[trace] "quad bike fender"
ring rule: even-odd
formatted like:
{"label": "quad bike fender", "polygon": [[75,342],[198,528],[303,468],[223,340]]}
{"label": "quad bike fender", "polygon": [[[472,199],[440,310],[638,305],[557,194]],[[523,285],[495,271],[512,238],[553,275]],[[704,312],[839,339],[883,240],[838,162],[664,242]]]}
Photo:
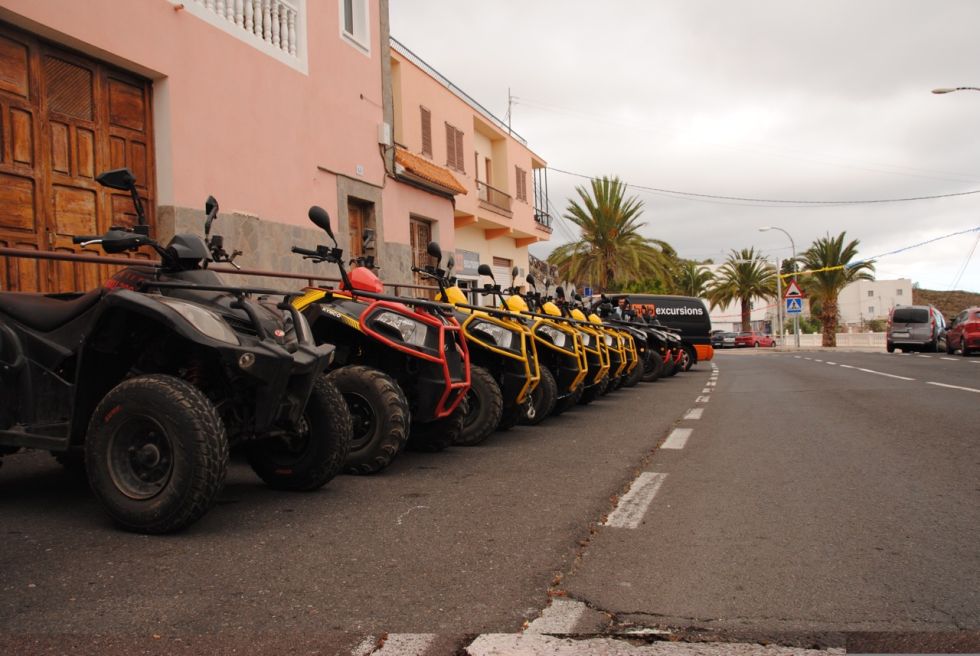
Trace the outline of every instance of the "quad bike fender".
{"label": "quad bike fender", "polygon": [[[261,434],[281,425],[292,426],[299,421],[317,377],[325,369],[333,355],[333,345],[299,344],[293,353],[270,338],[261,340],[255,337],[243,339],[241,334],[237,345],[207,336],[171,307],[157,301],[154,296],[127,290],[120,290],[106,295],[92,329],[80,353],[76,374],[76,396],[72,414],[72,442],[81,441],[94,408],[110,389],[123,380],[131,370],[143,345],[171,334],[209,351],[220,364],[223,374],[250,388],[253,403],[251,432]],[[171,353],[177,359],[188,357],[189,353]]]}

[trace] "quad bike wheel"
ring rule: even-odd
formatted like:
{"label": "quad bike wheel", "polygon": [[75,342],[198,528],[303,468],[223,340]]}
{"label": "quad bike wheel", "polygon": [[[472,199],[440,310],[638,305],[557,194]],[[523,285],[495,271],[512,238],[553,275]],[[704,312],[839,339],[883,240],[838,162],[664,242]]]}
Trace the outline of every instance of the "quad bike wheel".
{"label": "quad bike wheel", "polygon": [[587,405],[602,395],[604,390],[607,387],[609,379],[607,374],[599,382],[594,384],[589,387],[584,389],[582,394],[578,402],[581,405]]}
{"label": "quad bike wheel", "polygon": [[346,472],[352,474],[372,474],[385,469],[405,446],[408,440],[410,417],[408,401],[398,383],[386,373],[368,366],[352,365],[335,369],[327,377],[338,389],[350,412],[352,423],[352,437],[350,450],[344,466]]}
{"label": "quad bike wheel", "polygon": [[641,377],[642,382],[653,382],[659,379],[662,374],[664,366],[664,362],[661,356],[657,353],[651,352],[647,360],[644,364],[644,368]]}
{"label": "quad bike wheel", "polygon": [[506,405],[502,408],[501,418],[496,428],[497,430],[502,432],[510,429],[519,424],[527,415],[530,406],[530,394],[523,404],[513,403]]}
{"label": "quad bike wheel", "polygon": [[428,452],[440,452],[453,445],[462,433],[467,409],[467,399],[464,397],[452,414],[442,419],[428,422],[417,422],[412,424],[407,447],[415,451]]}
{"label": "quad bike wheel", "polygon": [[555,416],[559,415],[578,404],[584,392],[585,388],[584,383],[580,383],[571,394],[569,394],[557,400],[551,415]]}
{"label": "quad bike wheel", "polygon": [[636,386],[640,381],[644,374],[646,361],[648,356],[640,360],[633,369],[626,377],[623,386],[629,388]]}
{"label": "quad bike wheel", "polygon": [[226,432],[219,415],[204,393],[186,381],[170,376],[153,374],[131,378],[111,389],[97,406],[90,420],[85,445],[85,463],[90,486],[108,514],[116,523],[128,530],[153,534],[172,532],[190,525],[210,509],[224,484],[229,454]]}
{"label": "quad bike wheel", "polygon": [[340,473],[349,453],[352,435],[352,422],[350,413],[338,388],[325,376],[319,376],[316,381],[307,404],[298,430],[274,437],[255,439],[246,444],[246,457],[253,470],[266,484],[275,489],[293,491],[312,491],[320,488]]}
{"label": "quad bike wheel", "polygon": [[520,422],[525,425],[537,425],[546,419],[551,413],[555,406],[557,398],[557,384],[551,371],[542,365],[540,372],[541,378],[538,385],[532,392],[532,398],[533,416],[525,416]]}
{"label": "quad bike wheel", "polygon": [[[693,351],[690,347],[685,347],[683,351],[683,361],[682,359],[683,371],[685,372],[689,371],[695,362],[695,355]],[[775,345],[773,342],[773,346]]]}
{"label": "quad bike wheel", "polygon": [[464,446],[474,446],[484,442],[497,427],[501,420],[503,409],[503,400],[501,391],[499,386],[489,371],[482,367],[473,365],[471,369],[471,385],[466,397],[466,413],[464,418],[462,431],[453,444]]}

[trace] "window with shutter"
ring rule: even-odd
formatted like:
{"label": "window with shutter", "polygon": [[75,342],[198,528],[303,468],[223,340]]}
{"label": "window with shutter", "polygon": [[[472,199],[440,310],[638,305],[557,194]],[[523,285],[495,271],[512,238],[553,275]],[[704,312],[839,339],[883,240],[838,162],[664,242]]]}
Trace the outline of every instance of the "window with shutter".
{"label": "window with shutter", "polygon": [[519,167],[515,167],[516,171],[516,196],[518,200],[527,201],[527,188],[526,171]]}
{"label": "window with shutter", "polygon": [[463,132],[446,122],[447,160],[447,166],[465,173],[465,167],[463,151]]}
{"label": "window with shutter", "polygon": [[420,107],[421,119],[421,142],[422,140],[421,150],[422,154],[426,155],[431,157],[433,153],[432,146],[431,117],[431,111],[424,107]]}
{"label": "window with shutter", "polygon": [[465,171],[465,166],[463,156],[463,132],[456,129],[455,139],[456,137],[456,148],[458,168],[461,171]]}

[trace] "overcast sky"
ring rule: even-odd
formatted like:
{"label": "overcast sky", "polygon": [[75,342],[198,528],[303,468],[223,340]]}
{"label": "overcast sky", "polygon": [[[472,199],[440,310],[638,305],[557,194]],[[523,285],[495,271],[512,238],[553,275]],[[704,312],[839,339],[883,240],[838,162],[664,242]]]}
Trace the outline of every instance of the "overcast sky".
{"label": "overcast sky", "polygon": [[[909,1],[905,0],[608,0],[602,3],[573,0],[390,0],[391,34],[498,116],[506,115],[508,86],[515,97],[512,126],[552,168],[587,175],[617,175],[629,184],[701,194],[762,199],[820,201],[892,199],[980,191],[980,91],[932,95],[935,87],[980,86],[980,3],[976,0]],[[630,191],[645,203],[646,234],[671,243],[683,258],[722,260],[729,249],[755,246],[772,259],[790,256],[790,242],[780,231],[758,232],[757,227],[775,225],[789,232],[801,252],[816,238],[843,231],[860,241],[860,257],[872,257],[980,225],[980,194],[911,202],[813,207],[681,197],[635,189]],[[970,232],[877,260],[879,278],[908,277],[926,288],[980,290],[980,252],[969,258],[980,232]],[[562,213],[581,179],[550,170],[550,202]],[[570,233],[568,222],[556,228],[550,242],[530,247],[541,258]]]}

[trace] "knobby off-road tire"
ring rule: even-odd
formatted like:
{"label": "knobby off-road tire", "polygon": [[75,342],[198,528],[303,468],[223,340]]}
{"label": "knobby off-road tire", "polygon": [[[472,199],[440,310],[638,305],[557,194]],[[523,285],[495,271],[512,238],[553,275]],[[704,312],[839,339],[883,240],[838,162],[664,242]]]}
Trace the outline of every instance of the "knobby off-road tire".
{"label": "knobby off-road tire", "polygon": [[654,382],[660,378],[664,367],[664,361],[658,353],[650,352],[648,360],[645,364],[643,374],[642,372],[641,380],[645,382]]}
{"label": "knobby off-road tire", "polygon": [[[683,371],[687,372],[692,368],[695,362],[696,357],[692,348],[685,348],[684,353],[685,351],[686,356],[683,362]],[[774,341],[771,346],[775,346]]]}
{"label": "knobby off-road tire", "polygon": [[645,369],[646,361],[649,356],[647,356],[640,360],[626,378],[623,384],[624,387],[630,388],[636,386],[643,377]]}
{"label": "knobby off-road tire", "polygon": [[609,379],[608,375],[606,375],[597,383],[583,390],[583,393],[578,402],[581,405],[587,405],[603,394],[603,392],[608,385]]}
{"label": "knobby off-road tire", "polygon": [[85,447],[85,462],[90,486],[110,517],[124,529],[153,534],[172,532],[190,525],[210,509],[224,484],[229,455],[228,442],[223,424],[216,410],[204,393],[186,381],[170,376],[153,374],[128,379],[110,390],[95,409],[89,424]]}
{"label": "knobby off-road tire", "polygon": [[325,376],[318,376],[307,404],[298,430],[284,435],[250,441],[245,446],[246,457],[254,472],[272,489],[292,491],[312,491],[320,488],[340,473],[349,453],[352,436],[351,416],[343,397],[335,385]]}
{"label": "knobby off-road tire", "polygon": [[452,414],[445,418],[425,423],[417,422],[412,424],[411,431],[408,442],[408,448],[415,451],[428,452],[441,452],[456,442],[463,430],[464,418],[467,411],[467,401],[465,396]]}
{"label": "knobby off-road tire", "polygon": [[503,400],[500,388],[496,381],[487,369],[479,366],[471,366],[471,385],[466,397],[466,411],[461,432],[453,444],[464,446],[475,446],[485,441],[500,423],[503,411]]}
{"label": "knobby off-road tire", "polygon": [[532,403],[534,410],[534,414],[533,418],[527,417],[522,418],[521,423],[525,425],[538,425],[550,415],[556,404],[558,391],[557,384],[553,375],[550,370],[543,366],[539,369],[541,378],[538,385],[532,393]]}
{"label": "knobby off-road tire", "polygon": [[552,411],[552,416],[557,416],[578,404],[584,392],[584,383],[580,383],[571,394],[569,394],[557,400]]}
{"label": "knobby off-road tire", "polygon": [[344,466],[346,472],[352,474],[371,474],[384,470],[405,446],[408,440],[410,425],[410,413],[407,399],[397,382],[387,374],[371,367],[360,365],[340,367],[326,376],[337,387],[348,407],[352,420],[352,438],[351,447]]}

